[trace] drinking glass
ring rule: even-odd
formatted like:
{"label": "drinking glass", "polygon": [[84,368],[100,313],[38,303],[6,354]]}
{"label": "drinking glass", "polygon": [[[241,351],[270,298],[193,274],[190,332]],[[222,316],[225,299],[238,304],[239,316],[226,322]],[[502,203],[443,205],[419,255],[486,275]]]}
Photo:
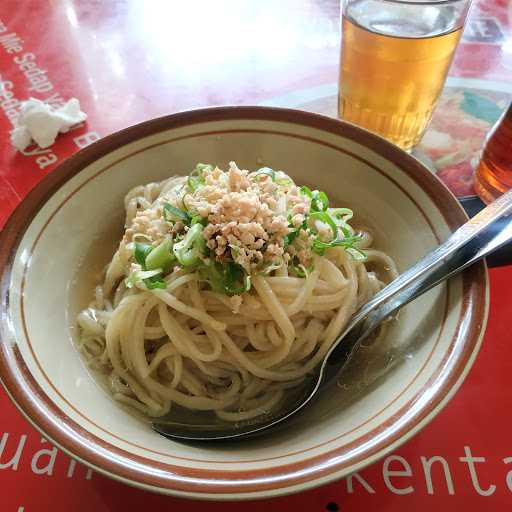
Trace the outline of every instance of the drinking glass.
{"label": "drinking glass", "polygon": [[496,199],[512,187],[512,102],[504,112],[489,134],[483,149],[479,164],[474,175],[474,186],[477,193],[484,202],[489,203]]}
{"label": "drinking glass", "polygon": [[342,37],[338,105],[339,117],[377,133],[405,149],[410,149],[421,139],[443,87],[455,50],[460,39],[471,0],[443,0],[439,1],[405,0],[342,0]]}

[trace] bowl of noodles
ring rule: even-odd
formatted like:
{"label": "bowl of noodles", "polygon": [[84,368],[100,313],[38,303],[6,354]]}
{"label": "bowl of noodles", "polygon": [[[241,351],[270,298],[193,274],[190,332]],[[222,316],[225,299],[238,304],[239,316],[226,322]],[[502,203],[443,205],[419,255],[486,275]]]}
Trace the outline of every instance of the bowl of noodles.
{"label": "bowl of noodles", "polygon": [[134,126],[101,140],[69,159],[35,188],[12,215],[1,235],[2,309],[0,377],[10,397],[32,424],[63,450],[108,476],[156,492],[208,499],[247,499],[297,492],[343,477],[378,459],[417,432],[445,405],[464,379],[478,351],[487,316],[487,284],[485,264],[479,264],[408,305],[361,348],[334,385],[284,429],[259,438],[219,444],[184,444],[164,438],[151,428],[151,421],[186,421],[187,415],[236,426],[282,408],[288,395],[314,371],[352,314],[392,279],[438,245],[467,218],[455,198],[420,162],[386,141],[347,123],[300,111],[258,107],[224,107],[180,113]]}

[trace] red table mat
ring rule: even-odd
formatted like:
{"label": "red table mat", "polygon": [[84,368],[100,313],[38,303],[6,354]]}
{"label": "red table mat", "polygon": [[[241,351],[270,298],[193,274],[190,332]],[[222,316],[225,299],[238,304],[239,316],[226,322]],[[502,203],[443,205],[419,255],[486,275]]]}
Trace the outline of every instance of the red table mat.
{"label": "red table mat", "polygon": [[[474,366],[462,387],[449,404],[427,427],[392,454],[350,478],[292,496],[244,503],[208,503],[161,496],[132,488],[92,472],[41,440],[41,436],[25,422],[4,394],[0,394],[2,421],[0,433],[0,503],[2,512],[18,511],[24,506],[24,512],[45,511],[102,512],[128,510],[174,510],[239,512],[331,511],[369,511],[418,512],[467,510],[471,512],[483,510],[506,511],[512,507],[512,448],[510,444],[510,422],[512,359],[510,355],[510,329],[505,319],[512,317],[512,304],[508,298],[512,283],[511,267],[491,270],[491,310],[486,336]],[[392,476],[392,471],[399,471],[411,476]]]}
{"label": "red table mat", "polygon": [[[71,154],[100,137],[145,119],[194,107],[223,104],[267,104],[297,107],[335,115],[339,45],[339,3],[325,0],[251,1],[151,1],[98,2],[93,0],[25,1],[3,0],[0,9],[0,227],[16,205],[37,182]],[[112,511],[151,507],[155,510],[284,511],[431,510],[483,509],[500,511],[512,508],[512,450],[509,439],[512,397],[509,377],[512,373],[507,320],[512,313],[509,291],[512,284],[512,269],[507,267],[490,271],[491,305],[489,325],[481,351],[465,383],[446,408],[425,429],[390,456],[348,479],[293,496],[243,504],[207,503],[164,497],[133,489],[89,471],[43,440],[23,419],[0,390],[0,511]],[[512,95],[512,4],[507,0],[488,0],[475,3],[438,108],[420,151],[457,195],[471,194],[472,164],[487,132]],[[9,145],[8,138],[19,102],[31,96],[58,104],[72,96],[78,97],[89,118],[86,124],[61,137],[52,148],[19,154]],[[215,37],[207,39],[197,36],[213,30]],[[29,74],[23,63],[34,62]]]}

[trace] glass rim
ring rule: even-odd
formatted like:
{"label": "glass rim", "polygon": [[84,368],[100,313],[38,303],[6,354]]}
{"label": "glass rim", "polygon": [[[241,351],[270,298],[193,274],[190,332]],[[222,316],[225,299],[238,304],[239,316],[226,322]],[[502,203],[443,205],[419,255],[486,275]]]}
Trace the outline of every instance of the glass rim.
{"label": "glass rim", "polygon": [[466,3],[470,4],[472,0],[377,0],[383,3],[389,3],[411,5],[437,5],[461,3],[465,2]]}

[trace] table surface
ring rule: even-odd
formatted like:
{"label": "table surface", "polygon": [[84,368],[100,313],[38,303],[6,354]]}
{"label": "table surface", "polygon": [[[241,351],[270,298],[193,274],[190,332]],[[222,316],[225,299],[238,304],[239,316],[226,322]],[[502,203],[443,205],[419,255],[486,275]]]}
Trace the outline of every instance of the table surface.
{"label": "table surface", "polygon": [[[180,110],[221,104],[251,104],[289,106],[335,116],[339,49],[339,1],[329,0],[219,0],[213,3],[206,0],[121,0],[102,2],[95,0],[2,0],[0,10],[0,227],[29,190],[68,156],[101,137],[134,123]],[[155,510],[251,511],[266,510],[350,511],[361,510],[398,511],[455,510],[463,506],[470,510],[510,510],[512,506],[512,448],[510,444],[512,389],[509,378],[512,373],[511,341],[506,321],[512,314],[510,295],[512,267],[490,270],[491,304],[489,321],[482,349],[465,383],[448,405],[425,429],[389,456],[411,467],[410,475],[385,480],[385,459],[351,477],[295,496],[242,504],[197,502],[149,494],[107,479],[74,462],[43,439],[20,415],[1,389],[0,394],[0,511],[112,511],[151,507]],[[458,196],[472,195],[471,173],[486,134],[512,97],[512,2],[508,0],[484,0],[474,3],[442,97],[418,153]],[[89,116],[87,123],[60,137],[51,149],[16,153],[7,140],[20,102],[30,96],[58,104],[75,95]],[[425,469],[426,460],[438,457],[430,475]],[[34,62],[29,73],[23,63]]]}

